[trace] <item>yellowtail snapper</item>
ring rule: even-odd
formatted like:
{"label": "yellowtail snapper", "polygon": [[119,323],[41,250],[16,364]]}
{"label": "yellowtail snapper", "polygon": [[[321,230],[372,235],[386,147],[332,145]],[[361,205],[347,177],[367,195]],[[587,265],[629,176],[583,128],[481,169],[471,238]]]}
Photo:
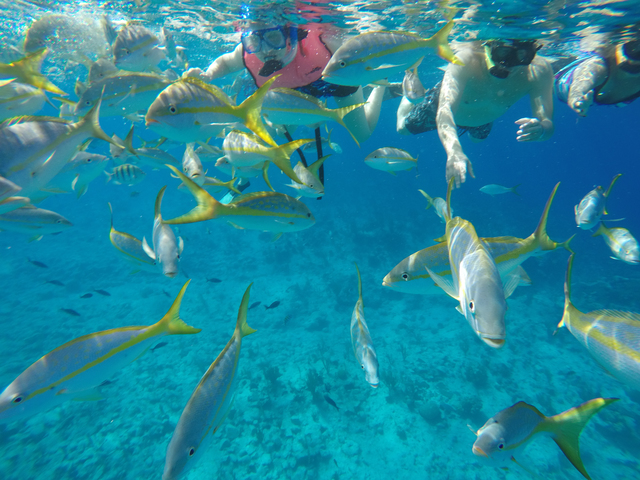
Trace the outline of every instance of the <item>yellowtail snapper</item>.
{"label": "yellowtail snapper", "polygon": [[181,415],[167,449],[164,472],[161,480],[171,480],[178,479],[192,469],[212,442],[213,437],[226,417],[233,402],[238,382],[237,370],[240,357],[242,338],[257,331],[247,324],[247,307],[249,303],[251,284],[244,293],[239,310],[235,330],[230,340],[206,372],[195,389]]}
{"label": "yellowtail snapper", "polygon": [[364,305],[362,295],[362,283],[360,273],[357,264],[355,264],[358,278],[358,299],[354,308],[352,315],[350,328],[352,345],[356,360],[365,374],[365,379],[373,388],[377,388],[379,384],[378,363],[377,355],[374,348],[369,329],[364,317]]}
{"label": "yellowtail snapper", "polygon": [[610,194],[612,188],[615,184],[622,174],[617,174],[612,180],[606,192],[599,186],[590,192],[581,200],[579,204],[574,207],[575,215],[575,219],[578,227],[586,230],[590,230],[597,225],[603,215],[607,215],[606,206],[606,202]]}
{"label": "yellowtail snapper", "polygon": [[[179,316],[180,305],[189,282],[186,282],[170,309],[160,321],[150,326],[138,326],[122,327],[90,334],[72,340],[50,352],[34,363],[16,378],[0,395],[0,421],[8,422],[22,419],[51,408],[68,400],[100,400],[100,395],[95,389],[116,372],[139,357],[162,336],[180,334],[197,334],[201,329],[190,327]],[[73,315],[80,315],[71,309],[61,309],[66,313]]]}

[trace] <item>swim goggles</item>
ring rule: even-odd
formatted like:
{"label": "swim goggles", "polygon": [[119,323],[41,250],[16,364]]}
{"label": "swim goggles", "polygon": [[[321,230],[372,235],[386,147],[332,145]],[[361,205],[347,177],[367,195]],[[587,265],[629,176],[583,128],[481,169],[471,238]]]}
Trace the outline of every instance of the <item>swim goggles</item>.
{"label": "swim goggles", "polygon": [[517,40],[511,40],[509,44],[504,41],[489,41],[484,44],[486,60],[490,73],[498,78],[506,78],[509,74],[509,68],[530,65],[534,58],[537,51],[543,46],[538,44],[533,40],[527,40],[523,41]]}
{"label": "swim goggles", "polygon": [[248,53],[252,54],[260,52],[264,44],[270,49],[281,49],[285,47],[287,36],[284,31],[284,27],[279,26],[271,28],[244,32],[243,31],[241,39],[244,50]]}

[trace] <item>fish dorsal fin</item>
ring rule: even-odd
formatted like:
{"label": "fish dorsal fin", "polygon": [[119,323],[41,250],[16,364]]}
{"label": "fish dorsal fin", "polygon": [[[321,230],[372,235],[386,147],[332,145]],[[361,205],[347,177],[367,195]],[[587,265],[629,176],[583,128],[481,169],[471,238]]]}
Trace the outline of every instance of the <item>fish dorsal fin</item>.
{"label": "fish dorsal fin", "polygon": [[199,87],[203,89],[228,105],[236,105],[233,101],[223,90],[216,86],[211,84],[207,83],[200,79],[195,77],[184,77],[177,82],[182,82],[194,85]]}
{"label": "fish dorsal fin", "polygon": [[446,201],[446,208],[444,212],[443,211],[445,218],[445,222],[448,222],[451,218],[451,208],[450,203],[451,199],[451,195],[454,184],[454,178],[452,177],[449,181],[447,192]]}
{"label": "fish dorsal fin", "polygon": [[307,167],[307,168],[313,175],[318,176],[318,172],[320,167],[324,162],[325,160],[331,156],[331,154],[330,154],[323,156]]}
{"label": "fish dorsal fin", "polygon": [[358,280],[358,293],[359,301],[361,304],[364,309],[364,306],[362,296],[362,285],[360,272],[356,262],[354,262],[354,264],[356,268]]}
{"label": "fish dorsal fin", "polygon": [[620,177],[623,175],[621,174],[617,174],[612,180],[608,188],[604,194],[604,198],[608,198],[612,188]]}
{"label": "fish dorsal fin", "polygon": [[270,91],[281,93],[302,99],[311,103],[315,104],[318,108],[322,109],[326,109],[326,108],[323,102],[317,98],[311,95],[288,88],[282,87],[278,87],[276,88],[272,88]]}
{"label": "fish dorsal fin", "polygon": [[546,251],[555,249],[558,245],[557,243],[552,241],[548,236],[546,230],[547,222],[549,211],[557,190],[561,182],[557,182],[548,199],[537,227],[533,235],[535,240],[540,246],[541,250]]}
{"label": "fish dorsal fin", "polygon": [[283,194],[276,192],[269,192],[265,191],[263,192],[254,192],[244,193],[235,197],[230,204],[236,204],[254,199],[258,199],[271,197],[278,196]]}

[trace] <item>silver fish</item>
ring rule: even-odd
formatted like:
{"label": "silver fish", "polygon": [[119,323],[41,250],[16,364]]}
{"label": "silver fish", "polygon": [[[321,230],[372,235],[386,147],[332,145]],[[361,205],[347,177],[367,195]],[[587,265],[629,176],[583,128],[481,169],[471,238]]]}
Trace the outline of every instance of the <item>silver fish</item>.
{"label": "silver fish", "polygon": [[606,192],[599,186],[587,194],[574,209],[577,226],[582,229],[590,230],[597,225],[603,215],[607,215],[606,208],[606,202],[613,186],[623,174],[618,174],[612,180]]}
{"label": "silver fish", "polygon": [[26,205],[0,215],[0,230],[5,230],[33,235],[34,239],[46,234],[59,233],[73,226],[71,222],[61,215],[55,212],[35,207],[31,205]]}
{"label": "silver fish", "polygon": [[188,143],[186,147],[182,160],[183,173],[200,186],[203,186],[205,179],[205,173],[199,157],[194,151],[194,143]]}
{"label": "silver fish", "polygon": [[[446,217],[446,233],[452,281],[444,278],[426,267],[429,274],[436,284],[452,297],[459,301],[458,311],[463,314],[476,334],[488,345],[493,348],[500,348],[504,346],[506,337],[505,318],[507,309],[502,281],[494,260],[484,243],[478,238],[475,229],[471,223],[459,217],[452,218],[447,208]],[[450,205],[451,190],[453,185],[453,179],[449,183],[446,205]]]}
{"label": "silver fish", "polygon": [[184,246],[183,240],[180,236],[177,241],[172,228],[163,222],[161,214],[161,206],[162,200],[166,186],[159,191],[155,204],[155,214],[153,232],[153,249],[149,246],[144,237],[143,238],[142,246],[147,255],[159,264],[162,268],[163,274],[169,278],[173,278],[179,273],[179,262]]}
{"label": "silver fish", "polygon": [[[439,197],[434,198],[430,197],[427,193],[419,189],[419,192],[427,199],[428,203],[427,209],[433,206],[436,213],[443,223],[446,223],[445,216],[445,212],[447,207],[446,202],[443,198]],[[453,210],[451,207],[451,215],[453,215]]]}
{"label": "silver fish", "polygon": [[122,28],[118,34],[113,44],[114,63],[116,67],[124,70],[140,72],[155,69],[162,60],[166,58],[165,50],[161,46],[160,40],[148,29],[141,25],[130,23]]}
{"label": "silver fish", "polygon": [[105,170],[109,158],[105,156],[80,150],[55,177],[49,182],[43,191],[55,193],[68,193],[75,192],[78,198],[85,194],[88,188],[88,184],[100,175]]}
{"label": "silver fish", "polygon": [[125,232],[121,232],[114,229],[113,224],[113,212],[110,202],[109,204],[111,223],[110,233],[109,237],[112,244],[124,259],[132,263],[137,267],[146,271],[154,273],[158,272],[155,259],[150,259],[144,250],[141,241],[132,235]]}
{"label": "silver fish", "polygon": [[318,175],[319,168],[330,155],[325,155],[312,164],[307,167],[305,167],[300,160],[294,168],[294,171],[300,179],[302,183],[298,183],[294,182],[287,185],[297,190],[300,195],[304,197],[316,198],[324,195],[324,187]]}
{"label": "silver fish", "polygon": [[356,263],[356,268],[358,276],[358,300],[354,308],[352,315],[350,328],[352,345],[357,362],[365,373],[365,379],[373,388],[377,388],[379,384],[378,365],[377,355],[374,348],[369,329],[364,317],[364,305],[362,295],[362,285],[360,273]]}
{"label": "silver fish", "polygon": [[615,256],[610,258],[617,259],[629,264],[636,265],[640,263],[640,247],[637,241],[629,231],[625,228],[607,228],[604,223],[600,223],[600,226],[593,236],[597,236],[601,235]]}
{"label": "silver fish", "polygon": [[416,104],[422,101],[426,93],[426,90],[421,82],[418,74],[417,67],[405,71],[405,75],[402,82],[402,90],[403,96],[409,100],[412,104]]}
{"label": "silver fish", "polygon": [[101,399],[96,389],[116,372],[135,360],[156,343],[160,337],[178,334],[195,334],[201,331],[188,325],[178,316],[182,299],[189,282],[186,282],[170,309],[159,322],[150,326],[136,326],[122,327],[89,334],[70,341],[53,350],[31,365],[12,382],[0,395],[0,421],[6,422],[19,420],[49,409],[59,404],[72,399],[78,400]]}
{"label": "silver fish", "polygon": [[518,196],[517,188],[522,184],[518,184],[513,187],[506,187],[499,185],[494,184],[490,184],[484,186],[480,188],[480,191],[491,196],[504,194],[508,193],[512,193]]}
{"label": "silver fish", "polygon": [[34,114],[40,110],[48,100],[43,91],[30,85],[13,81],[0,86],[0,121],[17,116]]}
{"label": "silver fish", "polygon": [[162,480],[176,480],[190,471],[207,449],[219,428],[226,417],[233,402],[238,382],[237,371],[243,337],[256,332],[247,323],[247,314],[251,285],[249,285],[244,294],[239,310],[235,330],[232,337],[201,379],[191,396],[181,416],[168,446]]}

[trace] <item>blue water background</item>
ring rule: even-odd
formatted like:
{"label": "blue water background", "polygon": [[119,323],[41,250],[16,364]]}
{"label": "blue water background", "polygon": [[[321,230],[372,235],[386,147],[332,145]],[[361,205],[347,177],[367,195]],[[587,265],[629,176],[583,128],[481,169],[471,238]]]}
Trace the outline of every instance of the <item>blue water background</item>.
{"label": "blue water background", "polygon": [[[345,150],[326,161],[325,198],[305,200],[318,221],[314,227],[271,243],[271,234],[234,229],[222,222],[180,226],[177,231],[185,240],[182,268],[192,281],[183,301],[182,319],[204,330],[198,336],[168,337],[167,346],[147,354],[115,376],[103,389],[103,402],[69,402],[25,421],[0,426],[0,479],[144,479],[161,477],[166,447],[181,412],[197,382],[231,336],[243,290],[253,281],[251,301],[282,302],[278,308],[266,311],[262,305],[250,311],[247,322],[259,332],[243,340],[237,399],[211,449],[189,478],[448,479],[528,479],[532,476],[516,464],[507,471],[482,464],[470,451],[475,438],[466,425],[477,429],[492,415],[518,401],[528,401],[549,416],[601,395],[622,399],[596,416],[585,430],[581,442],[583,460],[593,479],[640,479],[639,395],[608,376],[566,330],[551,336],[562,315],[564,276],[568,254],[561,250],[524,263],[534,285],[518,289],[509,301],[507,347],[497,352],[482,344],[454,308],[457,302],[443,295],[416,296],[397,293],[380,286],[383,276],[404,257],[430,245],[445,229],[417,190],[444,197],[444,152],[435,132],[404,138],[395,133],[396,100],[385,102],[375,135],[358,148],[344,130],[335,125],[331,138]],[[131,188],[95,180],[85,196],[64,195],[48,198],[42,206],[67,216],[75,228],[30,244],[22,234],[0,233],[0,385],[5,385],[46,352],[82,334],[121,326],[153,324],[166,312],[185,279],[131,272],[110,246],[108,201],[113,205],[115,228],[150,240],[155,196],[162,186],[169,185],[162,208],[165,218],[186,212],[193,204],[166,172],[148,170],[144,183]],[[573,301],[582,312],[604,307],[640,312],[639,268],[612,260],[604,241],[576,228],[572,208],[597,184],[606,188],[616,173],[623,173],[607,204],[612,218],[625,218],[617,224],[640,236],[638,200],[638,103],[625,108],[593,107],[587,119],[579,119],[564,105],[556,103],[554,137],[543,143],[522,144],[515,141],[516,120],[531,115],[527,98],[517,103],[496,123],[487,141],[475,145],[465,137],[462,144],[477,174],[452,194],[455,213],[471,221],[481,236],[513,235],[524,238],[534,231],[545,202],[556,182],[562,182],[549,215],[548,233],[558,242],[576,233]],[[357,293],[354,260],[362,272],[366,315],[381,363],[381,386],[375,391],[367,385],[350,349],[349,324]],[[518,459],[529,470],[548,479],[582,478],[550,439],[534,441]],[[392,176],[365,166],[363,156],[381,146],[397,146],[419,156],[418,170]],[[521,183],[519,195],[487,196],[477,190],[489,182],[509,186]],[[104,131],[124,137],[129,123],[116,118],[101,121]],[[275,190],[286,191],[285,178],[270,168]],[[34,267],[26,258],[45,262],[49,269]],[[68,316],[61,308],[77,309],[81,317]],[[107,147],[96,140],[91,148],[104,153]],[[435,64],[420,66],[436,78]],[[94,288],[110,291],[110,298],[94,293]],[[326,394],[338,404],[339,411],[325,401]],[[47,284],[46,280],[62,280],[64,287]],[[251,189],[265,188],[257,178]],[[62,87],[70,91],[73,78]]]}

